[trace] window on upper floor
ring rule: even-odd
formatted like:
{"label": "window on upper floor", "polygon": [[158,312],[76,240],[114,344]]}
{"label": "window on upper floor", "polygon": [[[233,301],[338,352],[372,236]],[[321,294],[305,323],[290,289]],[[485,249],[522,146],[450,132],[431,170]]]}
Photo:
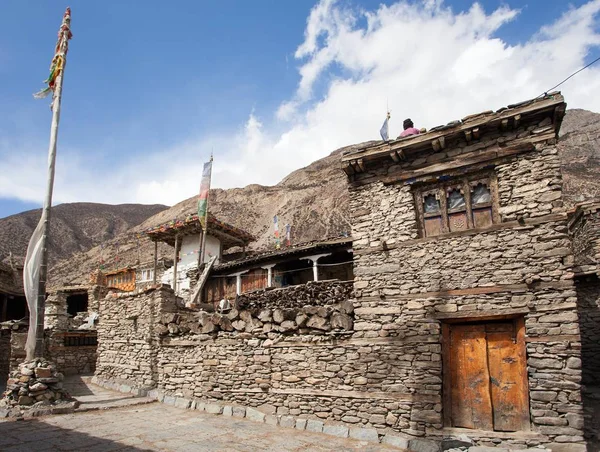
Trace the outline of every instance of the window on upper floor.
{"label": "window on upper floor", "polygon": [[415,190],[415,199],[421,235],[425,237],[436,236],[445,233],[477,228],[487,228],[498,220],[496,196],[496,182],[493,175],[479,175],[460,178],[455,178],[447,182],[423,186]]}

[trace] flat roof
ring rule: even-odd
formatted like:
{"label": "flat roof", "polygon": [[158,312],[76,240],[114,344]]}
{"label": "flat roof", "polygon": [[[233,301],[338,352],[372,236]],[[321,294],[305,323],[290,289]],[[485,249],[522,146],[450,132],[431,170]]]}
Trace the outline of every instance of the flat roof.
{"label": "flat roof", "polygon": [[452,138],[465,134],[479,133],[479,128],[494,126],[495,127],[505,124],[508,120],[517,121],[542,112],[553,112],[555,116],[554,126],[557,135],[566,110],[566,104],[561,93],[559,91],[546,94],[544,96],[504,107],[495,112],[491,110],[466,116],[460,120],[456,120],[444,125],[435,127],[424,133],[386,141],[379,141],[372,145],[346,152],[342,156],[342,168],[349,176],[355,173],[363,172],[365,162],[385,158],[390,158],[395,161],[401,160],[407,156],[436,146],[442,140],[447,141]]}

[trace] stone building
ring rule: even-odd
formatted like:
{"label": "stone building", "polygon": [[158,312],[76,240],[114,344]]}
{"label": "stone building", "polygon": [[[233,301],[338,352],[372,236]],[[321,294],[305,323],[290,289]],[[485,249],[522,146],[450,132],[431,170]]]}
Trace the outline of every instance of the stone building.
{"label": "stone building", "polygon": [[[554,452],[585,451],[584,431],[593,431],[584,415],[582,374],[594,382],[598,374],[598,260],[600,219],[597,205],[582,206],[570,216],[563,204],[561,170],[556,141],[566,106],[560,92],[495,111],[472,115],[420,135],[372,145],[342,156],[342,168],[347,174],[351,200],[353,269],[354,281],[297,281],[295,285],[246,291],[236,272],[255,269],[260,287],[269,276],[268,265],[284,262],[275,254],[218,263],[212,275],[236,276],[236,300],[229,312],[183,308],[172,289],[165,285],[152,286],[140,293],[110,293],[100,301],[96,382],[125,391],[150,394],[165,403],[217,413],[241,414],[270,423],[392,443],[413,450],[436,450],[443,439],[466,435],[473,443],[519,449],[542,444]],[[213,301],[233,290],[233,280],[222,288],[209,285],[204,296]]]}
{"label": "stone building", "polygon": [[388,380],[412,398],[401,407],[399,430],[412,435],[440,436],[460,432],[485,440],[522,439],[530,442],[571,444],[567,450],[579,450],[575,444],[584,443],[581,395],[581,344],[572,254],[562,198],[562,181],[556,141],[566,106],[560,93],[552,93],[542,98],[513,105],[497,111],[472,115],[420,135],[374,145],[343,156],[343,168],[349,178],[354,245],[355,331],[363,337],[386,338]]}
{"label": "stone building", "polygon": [[[163,272],[161,282],[172,286],[178,295],[183,296],[188,294],[191,284],[191,276],[197,273],[200,248],[200,241],[203,230],[197,215],[191,215],[182,220],[174,220],[168,223],[157,226],[146,231],[148,238],[157,244],[159,242],[164,242],[174,247],[174,265]],[[221,221],[209,214],[205,250],[204,263],[209,262],[213,256],[218,264],[224,251],[234,247],[240,247],[244,249],[254,239],[251,234],[234,226]],[[154,269],[152,273],[158,273],[158,269]],[[155,259],[157,254],[155,247]]]}

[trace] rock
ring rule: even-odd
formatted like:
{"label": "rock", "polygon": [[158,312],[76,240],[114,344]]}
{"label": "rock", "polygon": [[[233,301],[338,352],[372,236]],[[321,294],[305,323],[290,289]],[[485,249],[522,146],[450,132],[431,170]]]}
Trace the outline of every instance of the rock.
{"label": "rock", "polygon": [[237,321],[233,321],[232,324],[233,328],[238,331],[242,331],[245,330],[246,324],[246,322],[242,320],[235,320]]}
{"label": "rock", "polygon": [[473,441],[467,436],[462,434],[457,437],[453,438],[443,438],[441,443],[441,447],[443,451],[450,449],[464,447],[469,447],[473,445]]}
{"label": "rock", "polygon": [[379,442],[379,437],[376,429],[372,428],[357,428],[353,427],[349,429],[349,437],[355,439],[365,441]]}
{"label": "rock", "polygon": [[281,309],[275,309],[273,312],[273,320],[274,322],[279,324],[283,322],[285,320],[285,316],[283,310]]}
{"label": "rock", "polygon": [[18,404],[21,405],[31,405],[34,403],[34,399],[28,396],[23,395],[18,398]]}
{"label": "rock", "polygon": [[272,317],[271,312],[269,309],[262,309],[257,316],[259,320],[260,320],[263,322],[270,322],[272,321]]}
{"label": "rock", "polygon": [[280,323],[279,330],[281,332],[288,332],[296,329],[297,327],[296,323],[294,321],[290,320],[286,320]]}
{"label": "rock", "polygon": [[234,406],[232,409],[232,415],[233,417],[242,418],[246,416],[246,408],[244,407]]}
{"label": "rock", "polygon": [[350,331],[353,329],[353,321],[348,315],[341,313],[333,313],[331,316],[331,329],[340,329]]}
{"label": "rock", "polygon": [[294,428],[296,420],[294,417],[290,416],[282,416],[279,421],[279,426],[281,427]]}
{"label": "rock", "polygon": [[223,406],[214,404],[206,404],[205,407],[205,411],[210,414],[222,414],[223,410]]}
{"label": "rock", "polygon": [[409,450],[415,452],[440,452],[442,446],[437,442],[429,440],[421,439],[411,439],[409,442]]}
{"label": "rock", "polygon": [[52,377],[52,371],[50,368],[38,367],[36,368],[35,369],[35,374],[36,378],[47,378]]}
{"label": "rock", "polygon": [[307,419],[297,418],[295,424],[295,428],[299,430],[305,430],[307,422]]}
{"label": "rock", "polygon": [[349,429],[347,426],[337,425],[324,425],[323,428],[323,433],[333,436],[339,437],[342,438],[347,438],[349,435]]}
{"label": "rock", "polygon": [[29,387],[30,392],[37,392],[46,390],[49,387],[43,383],[39,382],[34,384]]}
{"label": "rock", "polygon": [[307,421],[306,428],[304,428],[308,431],[321,433],[323,430],[324,423],[321,421],[310,419]]}
{"label": "rock", "polygon": [[249,407],[247,408],[246,409],[246,418],[253,421],[258,422],[264,423],[265,422],[265,418],[266,414],[259,411],[254,408]]}
{"label": "rock", "polygon": [[312,328],[321,330],[326,331],[330,329],[330,327],[326,319],[322,317],[316,315],[312,315],[306,324],[307,328]]}
{"label": "rock", "polygon": [[405,449],[408,449],[409,445],[409,440],[406,438],[399,436],[395,435],[392,433],[388,433],[382,438],[381,442],[384,444],[388,444],[397,447]]}

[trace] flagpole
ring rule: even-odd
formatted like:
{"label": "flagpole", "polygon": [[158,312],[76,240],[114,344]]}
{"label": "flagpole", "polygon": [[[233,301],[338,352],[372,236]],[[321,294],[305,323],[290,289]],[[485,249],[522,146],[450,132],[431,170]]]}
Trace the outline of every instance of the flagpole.
{"label": "flagpole", "polygon": [[[59,71],[53,84],[51,80],[52,74],[49,78],[49,86],[53,92],[52,111],[52,117],[48,155],[48,171],[46,193],[42,212],[41,239],[40,243],[41,255],[39,266],[39,278],[36,307],[37,319],[35,335],[35,344],[34,357],[44,357],[44,335],[45,301],[48,260],[48,241],[55,170],[56,155],[58,131],[60,116],[63,80],[66,63],[67,43],[71,36],[70,27],[70,8],[67,7],[59,33],[59,37],[56,49],[55,58],[57,62],[54,70]],[[27,356],[28,361],[33,357]]]}

